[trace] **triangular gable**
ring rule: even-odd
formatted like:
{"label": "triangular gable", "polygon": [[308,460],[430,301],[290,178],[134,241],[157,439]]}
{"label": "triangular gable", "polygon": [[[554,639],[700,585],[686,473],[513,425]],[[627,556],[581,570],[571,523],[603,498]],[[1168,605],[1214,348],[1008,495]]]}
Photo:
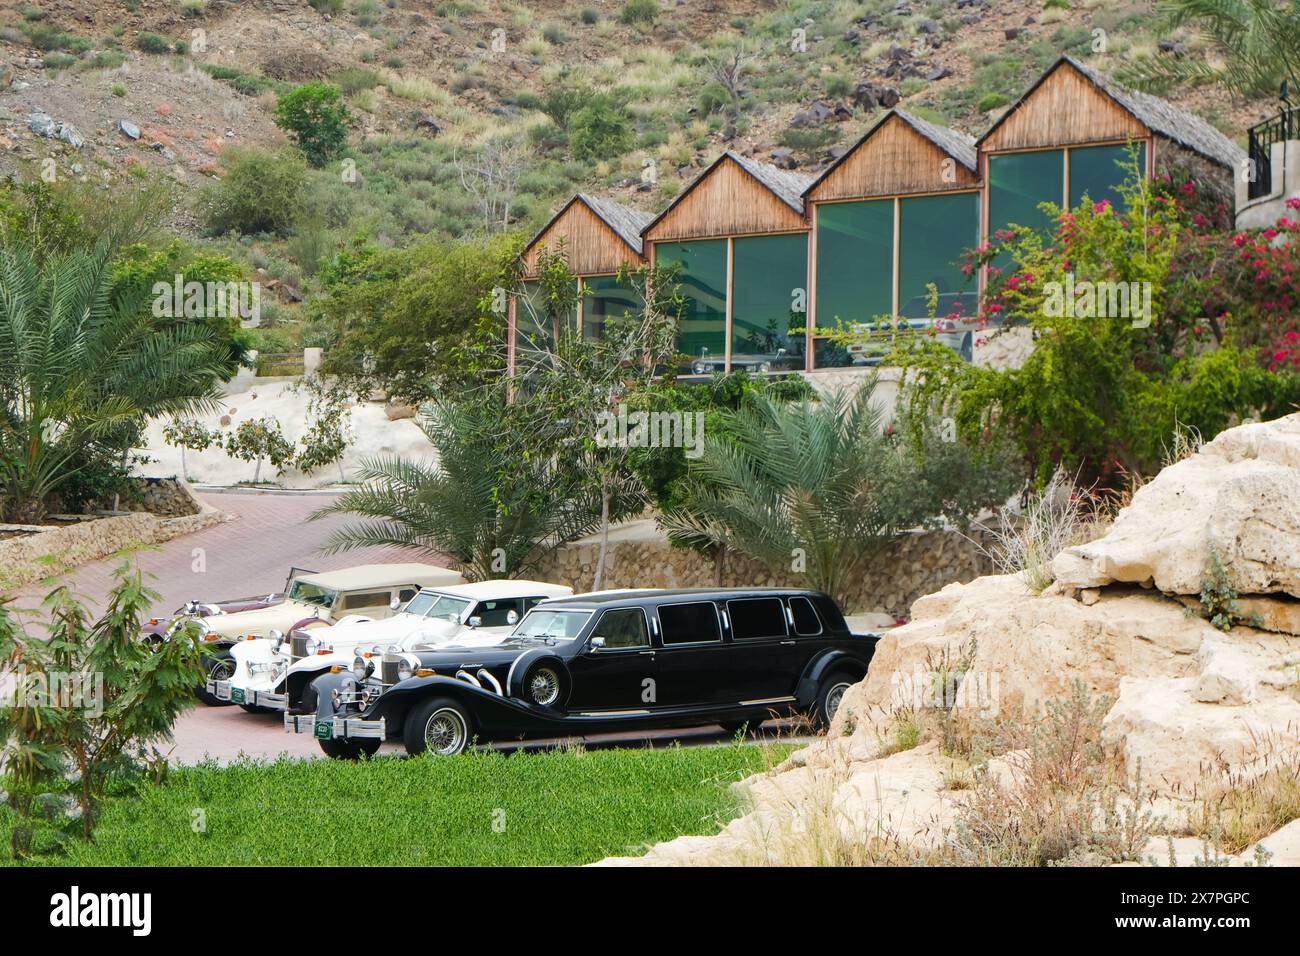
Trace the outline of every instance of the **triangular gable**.
{"label": "triangular gable", "polygon": [[901,111],[891,110],[867,131],[853,146],[809,186],[804,195],[808,202],[932,192],[974,188],[979,185],[973,140],[955,131],[929,124]]}
{"label": "triangular gable", "polygon": [[786,189],[776,190],[749,166],[753,161],[743,162],[732,153],[724,153],[675,198],[671,204],[642,230],[642,240],[649,242],[680,239],[795,231],[807,228],[799,200]]}
{"label": "triangular gable", "polygon": [[577,194],[565,204],[525,247],[522,255],[525,274],[535,274],[538,255],[543,248],[558,249],[562,240],[570,271],[577,276],[616,273],[625,263],[635,266],[642,262],[639,237],[630,234],[630,228],[647,220],[648,215],[624,208],[627,228],[621,229],[607,219],[608,210],[581,194]]}

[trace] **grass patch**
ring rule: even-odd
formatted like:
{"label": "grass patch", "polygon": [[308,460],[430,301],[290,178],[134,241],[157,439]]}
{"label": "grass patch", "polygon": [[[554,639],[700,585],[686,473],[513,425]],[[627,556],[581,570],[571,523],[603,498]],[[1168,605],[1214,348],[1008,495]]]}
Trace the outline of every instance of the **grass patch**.
{"label": "grass patch", "polygon": [[[790,745],[738,745],[660,749],[560,750],[504,756],[494,751],[449,759],[378,759],[366,762],[292,761],[192,767],[173,772],[164,785],[142,787],[139,793],[107,803],[93,844],[71,843],[66,854],[40,857],[42,864],[81,866],[172,865],[581,865],[612,855],[637,855],[649,844],[684,834],[711,834],[741,809],[726,786],[785,758]],[[9,832],[12,815],[0,806],[0,832]],[[197,809],[203,811],[206,832],[193,832]],[[12,865],[7,840],[0,848],[0,862]]]}

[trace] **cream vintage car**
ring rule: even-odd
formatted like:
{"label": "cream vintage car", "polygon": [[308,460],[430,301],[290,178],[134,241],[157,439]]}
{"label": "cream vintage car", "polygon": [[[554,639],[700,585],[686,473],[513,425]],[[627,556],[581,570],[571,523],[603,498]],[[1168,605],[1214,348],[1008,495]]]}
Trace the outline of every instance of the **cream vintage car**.
{"label": "cream vintage car", "polygon": [[294,630],[325,627],[351,617],[387,618],[424,588],[463,583],[463,577],[453,570],[425,563],[359,565],[334,571],[298,574],[289,581],[282,599],[261,607],[229,613],[183,613],[172,621],[169,629],[193,620],[211,651],[206,684],[195,690],[201,700],[212,706],[231,702],[217,693],[218,686],[233,677],[235,662],[230,649],[240,642],[267,638]]}
{"label": "cream vintage car", "polygon": [[212,692],[251,711],[298,710],[312,681],[335,668],[350,668],[356,656],[379,659],[386,652],[394,653],[452,642],[474,646],[492,645],[504,638],[527,612],[544,600],[569,596],[574,592],[567,586],[524,580],[498,579],[422,590],[393,615],[380,619],[353,614],[333,626],[294,630],[289,636],[239,642],[231,649],[235,667],[232,679],[213,683]]}

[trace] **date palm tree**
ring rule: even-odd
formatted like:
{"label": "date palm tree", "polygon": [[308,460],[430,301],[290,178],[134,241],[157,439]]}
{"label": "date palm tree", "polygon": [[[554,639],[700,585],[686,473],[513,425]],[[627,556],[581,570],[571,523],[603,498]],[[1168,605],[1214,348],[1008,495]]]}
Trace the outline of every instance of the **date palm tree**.
{"label": "date palm tree", "polygon": [[831,595],[843,606],[856,588],[867,559],[896,533],[943,518],[960,521],[986,506],[1002,503],[1020,481],[1004,449],[975,449],[939,440],[933,428],[912,440],[912,426],[896,430],[882,428],[882,417],[872,400],[874,383],[868,382],[854,396],[844,391],[799,403],[786,403],[756,394],[736,411],[722,413],[720,427],[706,435],[703,456],[690,463],[682,505],[660,518],[671,542],[688,547],[724,547],[747,555]]}
{"label": "date palm tree", "polygon": [[39,261],[27,246],[14,243],[0,250],[0,511],[9,520],[34,522],[44,514],[46,499],[81,471],[102,462],[120,460],[144,421],[153,416],[204,411],[215,407],[219,378],[228,373],[226,349],[202,323],[178,322],[153,316],[144,290],[111,294],[111,245],[102,241],[97,247]]}
{"label": "date palm tree", "polygon": [[1292,90],[1300,89],[1300,0],[1162,0],[1156,11],[1173,27],[1192,25],[1214,43],[1223,58],[1222,63],[1213,63],[1202,53],[1180,57],[1151,57],[1135,65],[1133,78],[1138,84],[1158,89],[1174,83],[1200,79],[1219,83],[1236,93],[1251,95],[1276,91],[1283,80],[1288,80]]}
{"label": "date palm tree", "polygon": [[536,566],[543,545],[556,545],[592,532],[597,525],[599,512],[590,484],[554,456],[536,453],[548,443],[526,430],[506,399],[503,384],[455,396],[443,396],[428,403],[418,423],[438,453],[437,465],[390,455],[364,459],[356,473],[363,486],[346,492],[312,515],[313,520],[332,514],[355,514],[367,519],[341,527],[325,542],[324,554],[372,546],[400,546],[447,558],[472,581],[519,576]]}

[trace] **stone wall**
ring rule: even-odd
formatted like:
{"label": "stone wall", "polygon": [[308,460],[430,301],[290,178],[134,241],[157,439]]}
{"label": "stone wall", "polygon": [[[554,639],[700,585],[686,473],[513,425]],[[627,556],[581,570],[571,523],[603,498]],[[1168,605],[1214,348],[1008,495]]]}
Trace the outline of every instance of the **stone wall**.
{"label": "stone wall", "polygon": [[0,542],[0,588],[16,588],[125,549],[164,542],[227,520],[227,515],[195,498],[181,485],[187,497],[198,510],[192,513],[171,517],[162,517],[146,512],[104,518],[82,522]]}
{"label": "stone wall", "polygon": [[[157,516],[171,518],[198,514],[203,510],[203,506],[185,483],[175,478],[140,477],[135,480],[139,494],[139,500],[127,499],[124,495],[118,502],[118,510],[136,512],[147,512]],[[112,508],[113,500],[97,502],[97,507],[107,510]]]}
{"label": "stone wall", "polygon": [[[992,569],[976,543],[955,530],[916,531],[901,536],[868,560],[852,593],[845,612],[887,614],[896,618],[909,616],[912,601],[955,581],[968,582]],[[639,520],[614,529],[610,538],[604,588],[642,587],[807,586],[806,576],[787,570],[769,568],[741,554],[727,554],[719,581],[714,559],[670,545],[650,520]],[[580,591],[590,590],[599,547],[599,536],[592,536],[552,551],[534,573],[538,579],[571,586]],[[971,538],[981,539],[983,533],[970,531]]]}

